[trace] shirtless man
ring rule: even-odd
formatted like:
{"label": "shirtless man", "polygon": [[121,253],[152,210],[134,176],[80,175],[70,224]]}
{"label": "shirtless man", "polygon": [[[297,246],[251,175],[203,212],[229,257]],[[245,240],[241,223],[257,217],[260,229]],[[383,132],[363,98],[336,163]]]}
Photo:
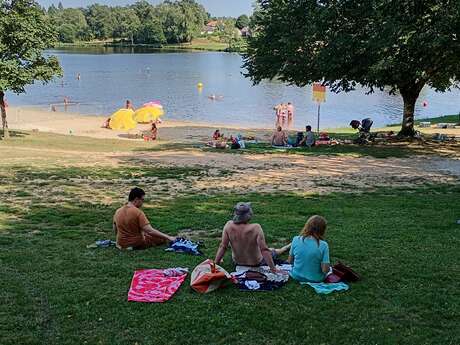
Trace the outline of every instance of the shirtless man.
{"label": "shirtless man", "polygon": [[272,136],[271,140],[271,144],[274,146],[287,146],[287,136],[285,132],[283,131],[281,126],[278,126],[277,129]]}
{"label": "shirtless man", "polygon": [[238,203],[234,210],[234,218],[225,225],[222,235],[222,239],[215,258],[215,263],[220,263],[229,245],[231,246],[232,252],[232,257],[235,265],[252,266],[254,267],[268,265],[271,271],[277,272],[273,259],[272,252],[267,246],[262,228],[259,224],[250,224],[249,222],[252,217],[253,213],[250,203]]}

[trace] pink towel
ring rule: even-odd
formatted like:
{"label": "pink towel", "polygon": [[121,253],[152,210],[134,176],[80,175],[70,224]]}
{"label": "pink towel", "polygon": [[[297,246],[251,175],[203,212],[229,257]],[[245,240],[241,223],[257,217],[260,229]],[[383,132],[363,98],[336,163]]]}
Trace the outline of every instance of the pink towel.
{"label": "pink towel", "polygon": [[166,276],[164,273],[165,270],[157,269],[147,269],[135,271],[132,281],[130,289],[128,293],[128,301],[145,302],[164,302],[170,299],[179,288],[186,278],[187,273],[176,276]]}

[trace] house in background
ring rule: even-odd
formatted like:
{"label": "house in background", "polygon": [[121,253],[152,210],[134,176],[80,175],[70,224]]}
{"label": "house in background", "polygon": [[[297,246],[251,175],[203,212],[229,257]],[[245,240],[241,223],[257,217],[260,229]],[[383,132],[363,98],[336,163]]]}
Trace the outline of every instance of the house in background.
{"label": "house in background", "polygon": [[251,36],[251,32],[249,27],[245,27],[240,30],[241,36],[242,37],[249,37]]}
{"label": "house in background", "polygon": [[214,33],[218,31],[218,26],[219,22],[215,20],[207,23],[204,29],[201,33],[202,35],[205,34],[209,34],[209,35]]}

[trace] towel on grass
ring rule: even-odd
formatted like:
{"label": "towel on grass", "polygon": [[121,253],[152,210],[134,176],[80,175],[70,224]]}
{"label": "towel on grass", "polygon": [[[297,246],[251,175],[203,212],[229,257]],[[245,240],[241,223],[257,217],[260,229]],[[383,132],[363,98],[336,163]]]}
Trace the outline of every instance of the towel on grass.
{"label": "towel on grass", "polygon": [[146,269],[144,270],[139,270],[135,271],[128,294],[128,301],[153,303],[164,302],[170,299],[179,288],[186,278],[187,270],[181,274],[171,274],[172,270],[170,269],[165,270],[159,269]]}
{"label": "towel on grass", "polygon": [[165,249],[165,251],[180,253],[184,253],[194,255],[200,256],[203,255],[203,254],[200,249],[201,242],[196,243],[192,241],[188,240],[184,238],[179,238],[169,244],[168,248]]}
{"label": "towel on grass", "polygon": [[302,285],[308,285],[312,287],[315,291],[316,293],[321,294],[329,294],[335,291],[345,291],[349,289],[348,285],[342,282],[336,283],[317,283],[301,282]]}

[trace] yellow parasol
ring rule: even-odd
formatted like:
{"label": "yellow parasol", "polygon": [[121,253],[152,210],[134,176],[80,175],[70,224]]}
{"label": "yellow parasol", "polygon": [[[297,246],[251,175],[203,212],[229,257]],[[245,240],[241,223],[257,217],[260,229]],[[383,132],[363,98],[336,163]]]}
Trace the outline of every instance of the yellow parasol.
{"label": "yellow parasol", "polygon": [[123,130],[128,131],[135,128],[137,125],[136,121],[133,119],[134,111],[131,109],[120,109],[111,116],[110,121],[110,128],[114,130]]}
{"label": "yellow parasol", "polygon": [[146,106],[137,110],[134,115],[134,120],[138,122],[139,123],[148,123],[152,121],[156,121],[159,118],[164,114],[163,108],[160,106]]}

